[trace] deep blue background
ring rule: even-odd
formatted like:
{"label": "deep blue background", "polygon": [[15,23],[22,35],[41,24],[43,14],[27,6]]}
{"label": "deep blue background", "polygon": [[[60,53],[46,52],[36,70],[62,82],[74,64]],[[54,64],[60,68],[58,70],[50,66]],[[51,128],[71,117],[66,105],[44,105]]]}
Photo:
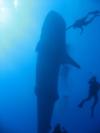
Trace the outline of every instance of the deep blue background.
{"label": "deep blue background", "polygon": [[[11,132],[16,133],[31,133],[36,132],[36,98],[34,93],[35,81],[35,75],[36,57],[35,48],[40,36],[42,24],[47,14],[50,10],[54,10],[58,12],[63,16],[65,20],[67,25],[71,24],[77,19],[87,14],[88,11],[91,11],[96,9],[100,9],[100,0],[20,0],[17,10],[14,9],[12,3],[13,0],[6,0],[6,5],[9,9],[11,14],[11,18],[5,23],[0,23],[0,124],[0,128],[5,131],[5,133]],[[60,98],[55,107],[52,122],[52,127],[54,127],[57,122],[59,122],[68,129],[69,133],[95,133],[96,128],[100,127],[100,101],[96,107],[95,116],[92,120],[90,117],[90,112],[91,102],[86,104],[83,110],[78,109],[77,105],[79,104],[80,100],[84,98],[88,93],[88,80],[94,73],[97,77],[98,81],[100,81],[100,27],[100,19],[98,16],[95,21],[86,27],[83,34],[84,35],[80,35],[80,31],[71,29],[66,34],[66,42],[68,43],[70,55],[81,65],[81,70],[78,70],[72,67],[71,67],[68,75],[64,81],[60,74],[60,81],[59,92]],[[100,128],[98,132],[100,133]]]}

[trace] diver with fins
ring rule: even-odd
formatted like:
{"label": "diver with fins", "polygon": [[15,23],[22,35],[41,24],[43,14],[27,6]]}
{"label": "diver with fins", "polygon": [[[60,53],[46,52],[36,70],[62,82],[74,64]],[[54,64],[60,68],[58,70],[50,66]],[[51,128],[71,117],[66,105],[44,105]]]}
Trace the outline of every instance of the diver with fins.
{"label": "diver with fins", "polygon": [[100,83],[97,81],[96,76],[92,76],[88,83],[89,83],[89,93],[87,97],[80,102],[78,106],[79,108],[83,108],[84,104],[88,101],[90,101],[93,97],[94,99],[91,109],[91,117],[95,116],[94,115],[95,108],[98,102],[99,98],[98,97],[98,93],[100,90]]}
{"label": "diver with fins", "polygon": [[93,21],[96,17],[100,16],[100,11],[98,10],[94,10],[96,11],[92,11],[90,12],[84,17],[75,21],[74,24],[73,24],[66,28],[66,30],[68,30],[72,28],[77,29],[75,28],[79,28],[81,31],[80,35],[81,34],[82,34],[84,30],[84,27],[91,23],[92,21],[93,23]]}

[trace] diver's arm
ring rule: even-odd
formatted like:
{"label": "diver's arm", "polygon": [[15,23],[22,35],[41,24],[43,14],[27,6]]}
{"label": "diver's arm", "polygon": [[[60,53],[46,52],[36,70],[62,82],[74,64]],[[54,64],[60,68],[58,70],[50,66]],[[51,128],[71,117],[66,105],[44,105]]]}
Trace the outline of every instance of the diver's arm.
{"label": "diver's arm", "polygon": [[66,55],[65,64],[69,64],[79,69],[80,69],[80,66],[77,62],[76,64],[76,60],[75,62],[69,55]]}
{"label": "diver's arm", "polygon": [[92,15],[100,16],[100,10],[94,10],[96,11],[92,11],[87,14]]}

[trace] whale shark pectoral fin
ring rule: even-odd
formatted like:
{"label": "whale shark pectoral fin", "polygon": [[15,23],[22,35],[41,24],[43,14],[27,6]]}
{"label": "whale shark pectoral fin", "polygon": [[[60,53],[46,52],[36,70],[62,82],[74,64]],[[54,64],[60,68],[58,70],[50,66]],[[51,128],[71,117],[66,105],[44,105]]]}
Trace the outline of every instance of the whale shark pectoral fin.
{"label": "whale shark pectoral fin", "polygon": [[80,65],[75,61],[68,55],[67,55],[65,60],[65,64],[69,64],[79,69],[80,69]]}

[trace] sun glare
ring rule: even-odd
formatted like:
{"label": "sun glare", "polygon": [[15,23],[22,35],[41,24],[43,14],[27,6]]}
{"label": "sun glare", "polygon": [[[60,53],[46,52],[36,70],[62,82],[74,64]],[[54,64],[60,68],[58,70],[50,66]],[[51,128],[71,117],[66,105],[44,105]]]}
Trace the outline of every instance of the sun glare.
{"label": "sun glare", "polygon": [[8,21],[10,13],[9,9],[7,8],[5,3],[4,0],[0,0],[0,25],[2,23],[6,23]]}
{"label": "sun glare", "polygon": [[[14,8],[17,8],[18,6],[18,0],[13,0],[13,4],[12,2],[13,6],[12,8],[11,6],[9,7],[7,3],[5,2],[7,1],[1,0],[0,1],[0,24],[4,24],[8,22],[10,18],[13,14],[13,12],[12,12]],[[12,9],[9,8],[11,7]]]}
{"label": "sun glare", "polygon": [[10,14],[8,9],[4,7],[0,7],[0,23],[4,23],[8,21],[9,17]]}
{"label": "sun glare", "polygon": [[19,7],[18,6],[18,0],[14,0],[14,2],[13,3],[15,8]]}

